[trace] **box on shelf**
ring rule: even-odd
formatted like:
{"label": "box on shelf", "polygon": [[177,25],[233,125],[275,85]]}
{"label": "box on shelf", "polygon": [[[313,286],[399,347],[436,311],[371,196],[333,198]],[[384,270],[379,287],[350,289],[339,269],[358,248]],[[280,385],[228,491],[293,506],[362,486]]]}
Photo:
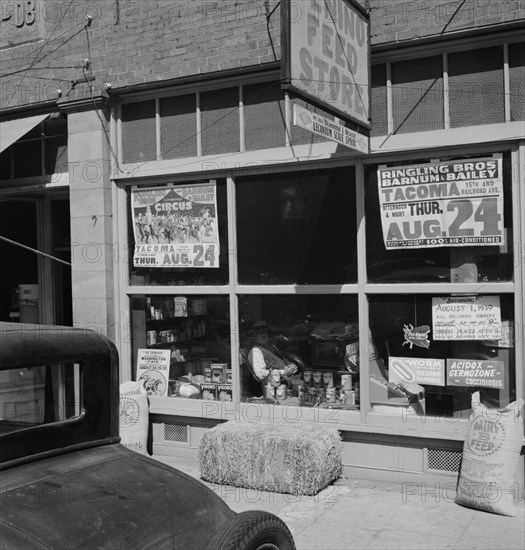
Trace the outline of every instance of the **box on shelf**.
{"label": "box on shelf", "polygon": [[174,316],[177,317],[188,317],[187,299],[186,297],[174,297]]}
{"label": "box on shelf", "polygon": [[207,304],[205,299],[192,299],[190,302],[190,308],[189,308],[192,315],[205,315],[207,312]]}
{"label": "box on shelf", "polygon": [[201,392],[201,396],[203,400],[217,400],[217,385],[213,383],[201,383],[200,386]]}
{"label": "box on shelf", "polygon": [[220,401],[231,402],[233,399],[233,395],[232,384],[225,383],[223,384],[218,384],[217,387],[217,399]]}
{"label": "box on shelf", "polygon": [[227,374],[226,373],[228,365],[227,363],[212,363],[211,366],[212,381],[217,383],[221,383],[226,382],[227,378]]}

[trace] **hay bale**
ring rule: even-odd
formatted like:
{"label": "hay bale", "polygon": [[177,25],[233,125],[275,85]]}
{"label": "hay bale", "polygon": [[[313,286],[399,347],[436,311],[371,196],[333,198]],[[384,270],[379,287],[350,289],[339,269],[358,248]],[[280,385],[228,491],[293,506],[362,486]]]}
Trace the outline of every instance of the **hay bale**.
{"label": "hay bale", "polygon": [[237,422],[231,421],[217,426],[207,431],[201,439],[198,455],[201,477],[209,482],[240,487],[297,495],[315,495],[330,483],[340,477],[342,472],[342,445],[339,432],[332,427],[291,424],[259,423]]}

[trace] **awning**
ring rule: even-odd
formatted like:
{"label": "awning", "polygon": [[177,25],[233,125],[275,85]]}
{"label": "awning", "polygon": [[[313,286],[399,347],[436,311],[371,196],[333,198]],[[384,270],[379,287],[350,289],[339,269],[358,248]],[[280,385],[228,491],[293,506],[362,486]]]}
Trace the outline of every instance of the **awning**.
{"label": "awning", "polygon": [[0,123],[0,152],[2,152],[49,116],[49,114],[42,114],[24,118],[11,120]]}

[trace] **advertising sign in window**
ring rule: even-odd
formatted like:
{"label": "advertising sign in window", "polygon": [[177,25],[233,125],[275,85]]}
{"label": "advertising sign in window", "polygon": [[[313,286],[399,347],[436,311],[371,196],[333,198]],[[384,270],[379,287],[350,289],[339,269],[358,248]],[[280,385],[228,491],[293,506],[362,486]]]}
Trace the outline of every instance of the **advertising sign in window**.
{"label": "advertising sign in window", "polygon": [[504,245],[502,159],[494,157],[393,167],[380,166],[377,171],[381,217],[384,244],[387,249],[410,248],[422,248]]}
{"label": "advertising sign in window", "polygon": [[219,237],[217,213],[216,186],[214,180],[207,183],[178,186],[169,186],[145,188],[133,188],[131,196],[131,215],[133,223],[135,243],[133,262],[135,267],[162,268],[200,268],[219,267]]}
{"label": "advertising sign in window", "polygon": [[447,359],[447,383],[452,386],[467,387],[489,388],[504,389],[505,385],[504,381],[505,379],[504,373],[505,365],[503,361],[497,360],[457,359]]}
{"label": "advertising sign in window", "polygon": [[445,363],[444,359],[428,358],[389,357],[389,382],[396,383],[409,383],[413,382],[419,384],[438,386],[445,386]]}

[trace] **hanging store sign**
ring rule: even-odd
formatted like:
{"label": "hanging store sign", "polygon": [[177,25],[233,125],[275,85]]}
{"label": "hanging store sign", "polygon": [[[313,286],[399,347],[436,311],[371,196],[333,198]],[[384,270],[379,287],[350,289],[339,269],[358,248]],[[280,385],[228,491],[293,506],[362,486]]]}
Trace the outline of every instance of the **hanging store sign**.
{"label": "hanging store sign", "polygon": [[346,147],[365,154],[369,154],[369,138],[362,133],[348,128],[341,124],[328,119],[314,112],[295,104],[293,112],[293,123],[298,126],[318,135],[338,143]]}
{"label": "hanging store sign", "polygon": [[178,186],[133,189],[131,200],[131,215],[133,222],[135,244],[133,262],[135,267],[162,268],[212,268],[219,267],[219,237],[215,180],[206,183]]}
{"label": "hanging store sign", "polygon": [[290,0],[283,0],[281,7],[282,76],[283,88],[328,112],[348,122],[356,123],[369,129],[370,77],[369,17],[366,11],[354,0],[311,0],[298,2]]}
{"label": "hanging store sign", "polygon": [[407,383],[413,383],[437,386],[445,386],[445,361],[441,359],[423,358],[389,357],[389,382],[398,384]]}
{"label": "hanging store sign", "polygon": [[379,197],[384,244],[387,249],[406,248],[419,248],[504,245],[502,158],[480,158],[471,160],[443,162],[387,168],[382,166],[377,169]]}
{"label": "hanging store sign", "polygon": [[412,349],[414,345],[418,347],[429,348],[430,344],[428,337],[429,332],[431,331],[430,326],[426,325],[415,327],[411,324],[407,325],[404,325],[403,330],[405,340],[402,345],[409,345],[410,349]]}
{"label": "hanging store sign", "polygon": [[505,365],[504,361],[498,360],[456,359],[447,359],[447,384],[451,386],[468,387],[480,387],[500,389],[504,389],[505,370]]}
{"label": "hanging store sign", "polygon": [[453,297],[432,297],[432,320],[433,324],[432,331],[434,340],[469,340],[500,340],[502,336],[500,300],[500,296],[479,296]]}

